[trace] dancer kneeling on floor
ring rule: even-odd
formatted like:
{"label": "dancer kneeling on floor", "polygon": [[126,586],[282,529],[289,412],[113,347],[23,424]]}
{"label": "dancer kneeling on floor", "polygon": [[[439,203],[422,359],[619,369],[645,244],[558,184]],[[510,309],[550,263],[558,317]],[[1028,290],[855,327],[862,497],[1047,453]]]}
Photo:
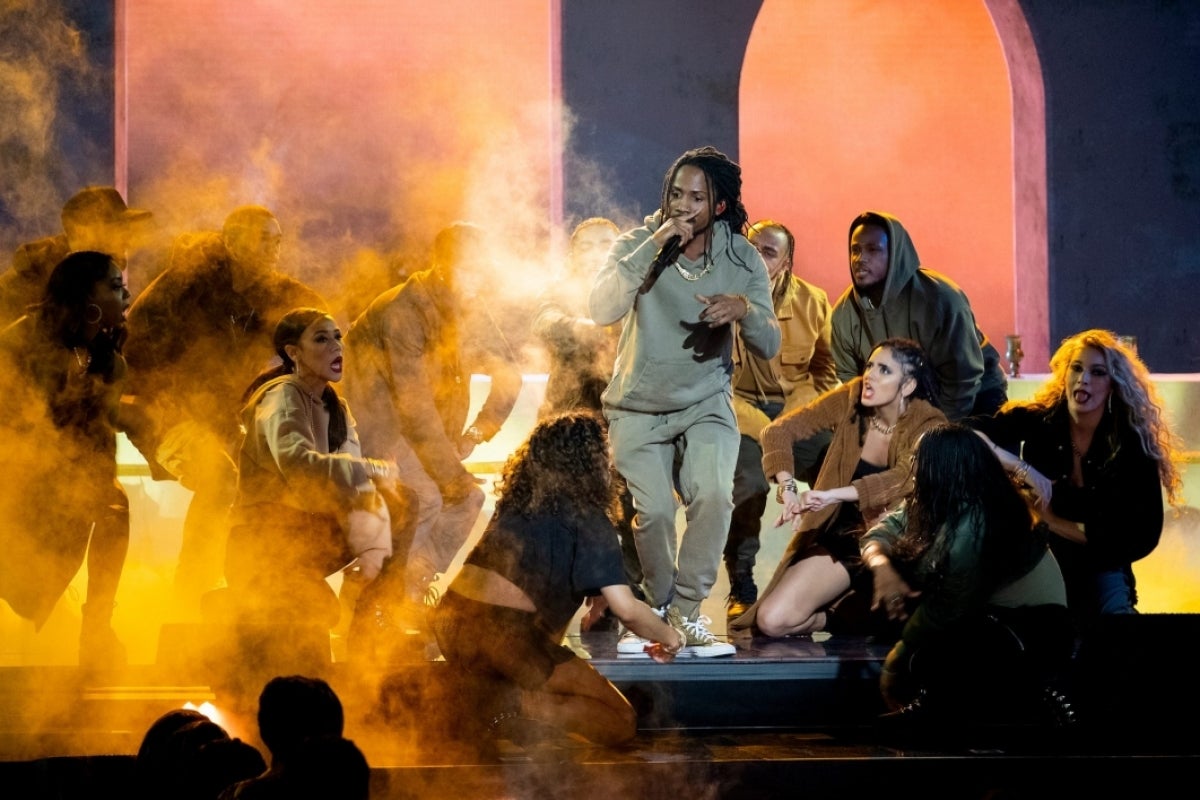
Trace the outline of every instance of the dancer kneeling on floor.
{"label": "dancer kneeling on floor", "polygon": [[[755,604],[730,624],[733,631],[755,631],[774,637],[829,631],[835,611],[838,630],[872,631],[875,621],[866,621],[870,584],[859,558],[858,539],[862,531],[905,495],[909,487],[910,457],[919,435],[946,418],[932,403],[937,391],[934,375],[925,354],[915,341],[900,338],[884,340],[872,351],[863,375],[776,419],[762,431],[764,473],[775,480],[784,510],[776,526],[791,521],[796,532],[772,579]],[[794,474],[793,444],[824,431],[832,431],[832,441],[812,489],[798,494]]]}
{"label": "dancer kneeling on floor", "polygon": [[1069,663],[1076,635],[1066,607],[1066,591],[1061,571],[1048,546],[1048,529],[1035,521],[1028,504],[988,445],[965,425],[948,423],[927,431],[920,440],[915,456],[913,492],[901,508],[892,512],[863,535],[862,555],[874,578],[873,607],[904,623],[901,637],[887,656],[881,676],[881,690],[888,709],[952,715],[972,721],[993,720],[1036,711],[1044,691],[1053,690]]}
{"label": "dancer kneeling on floor", "polygon": [[282,364],[256,379],[243,414],[246,435],[239,454],[239,482],[225,564],[226,577],[236,612],[276,622],[336,624],[340,607],[325,577],[345,568],[343,591],[364,583],[350,631],[350,648],[375,647],[387,584],[402,571],[389,569],[395,534],[383,489],[395,490],[396,464],[362,457],[352,414],[331,385],[341,379],[343,359],[342,333],[331,316],[316,308],[299,308],[286,313],[275,328],[274,345]]}
{"label": "dancer kneeling on floor", "polygon": [[687,639],[634,596],[625,578],[618,536],[608,514],[613,504],[612,469],[602,422],[590,412],[570,412],[543,420],[506,463],[496,490],[495,515],[430,617],[444,659],[484,682],[498,679],[504,701],[494,708],[497,724],[505,717],[524,717],[604,745],[626,742],[636,734],[636,711],[608,679],[560,643],[583,598],[600,593],[622,623],[652,642],[646,650],[657,662],[668,662],[684,648]]}

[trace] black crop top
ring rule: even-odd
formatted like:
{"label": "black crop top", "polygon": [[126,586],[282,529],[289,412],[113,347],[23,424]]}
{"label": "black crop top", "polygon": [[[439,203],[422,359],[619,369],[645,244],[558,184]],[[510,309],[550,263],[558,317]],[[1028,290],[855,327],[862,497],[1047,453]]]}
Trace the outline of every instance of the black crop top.
{"label": "black crop top", "polygon": [[618,534],[608,518],[595,512],[584,517],[568,517],[544,514],[527,517],[517,514],[493,515],[481,539],[466,559],[465,563],[496,572],[523,590],[533,603],[545,631],[559,631],[566,627],[586,597],[598,594],[603,587],[627,583],[622,564]]}

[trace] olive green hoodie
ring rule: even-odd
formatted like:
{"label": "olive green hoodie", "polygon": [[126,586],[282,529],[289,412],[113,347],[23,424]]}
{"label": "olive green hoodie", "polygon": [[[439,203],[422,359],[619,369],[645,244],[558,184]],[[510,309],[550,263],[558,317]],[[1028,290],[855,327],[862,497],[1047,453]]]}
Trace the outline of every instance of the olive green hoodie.
{"label": "olive green hoodie", "polygon": [[889,267],[878,308],[852,283],[834,305],[831,319],[833,352],[840,380],[845,381],[862,374],[874,346],[891,336],[914,339],[924,350],[940,384],[938,406],[953,421],[971,414],[977,393],[1007,386],[998,353],[979,329],[966,294],[950,278],[922,266],[910,236],[898,219],[882,212],[868,211],[852,221],[847,240],[864,220],[883,227],[887,233]]}

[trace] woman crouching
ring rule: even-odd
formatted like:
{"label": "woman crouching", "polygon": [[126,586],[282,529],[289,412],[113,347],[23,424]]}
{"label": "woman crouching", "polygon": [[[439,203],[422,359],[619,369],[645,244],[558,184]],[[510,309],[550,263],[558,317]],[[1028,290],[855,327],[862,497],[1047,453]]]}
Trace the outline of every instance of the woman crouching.
{"label": "woman crouching", "polygon": [[901,636],[885,660],[881,680],[882,695],[889,709],[963,715],[973,721],[1039,707],[1043,691],[1054,687],[1068,665],[1076,636],[1066,608],[1066,592],[1061,572],[1048,546],[1045,525],[1036,525],[1027,503],[987,444],[967,426],[945,423],[925,432],[915,452],[914,491],[904,504],[866,532],[861,542],[863,560],[873,573],[873,606],[904,625]]}
{"label": "woman crouching", "polygon": [[[237,612],[245,619],[258,617],[277,622],[336,624],[341,609],[325,577],[345,568],[344,592],[355,584],[368,584],[358,598],[349,643],[352,650],[370,656],[378,645],[380,621],[386,619],[382,603],[394,537],[384,491],[395,489],[396,465],[362,457],[353,417],[333,386],[342,376],[343,352],[341,332],[331,315],[314,308],[299,308],[284,314],[274,331],[274,345],[282,364],[252,382],[243,415],[246,432],[238,460],[239,478],[225,565],[226,577]],[[361,539],[356,520],[370,523]]]}
{"label": "woman crouching", "polygon": [[607,440],[600,419],[588,413],[569,413],[543,420],[506,463],[498,487],[495,514],[432,615],[434,631],[444,659],[478,678],[498,680],[509,702],[496,717],[521,716],[604,745],[626,742],[636,734],[636,711],[612,683],[560,642],[585,597],[601,594],[622,624],[653,643],[646,650],[658,662],[669,662],[685,646],[685,637],[634,596],[624,574],[618,534],[608,516],[613,498]]}

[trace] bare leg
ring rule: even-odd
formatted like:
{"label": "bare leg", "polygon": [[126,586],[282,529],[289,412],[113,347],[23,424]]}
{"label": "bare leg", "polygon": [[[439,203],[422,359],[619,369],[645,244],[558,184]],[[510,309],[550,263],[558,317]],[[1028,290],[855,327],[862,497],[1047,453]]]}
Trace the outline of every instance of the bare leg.
{"label": "bare leg", "polygon": [[543,688],[537,691],[527,690],[521,692],[521,709],[523,716],[540,721],[603,745],[614,745],[628,741],[636,735],[636,713],[628,701],[611,682],[582,660],[575,658],[558,665]]}
{"label": "bare leg", "polygon": [[788,568],[773,591],[760,599],[755,622],[766,636],[777,637],[821,631],[826,623],[825,610],[851,587],[850,577],[846,569],[826,552],[817,551]]}
{"label": "bare leg", "polygon": [[107,498],[109,504],[96,519],[89,542],[87,556],[88,573],[87,600],[83,607],[80,641],[80,664],[86,666],[119,667],[125,664],[125,650],[110,626],[117,589],[128,550],[129,536],[129,511],[124,491],[115,482]]}

